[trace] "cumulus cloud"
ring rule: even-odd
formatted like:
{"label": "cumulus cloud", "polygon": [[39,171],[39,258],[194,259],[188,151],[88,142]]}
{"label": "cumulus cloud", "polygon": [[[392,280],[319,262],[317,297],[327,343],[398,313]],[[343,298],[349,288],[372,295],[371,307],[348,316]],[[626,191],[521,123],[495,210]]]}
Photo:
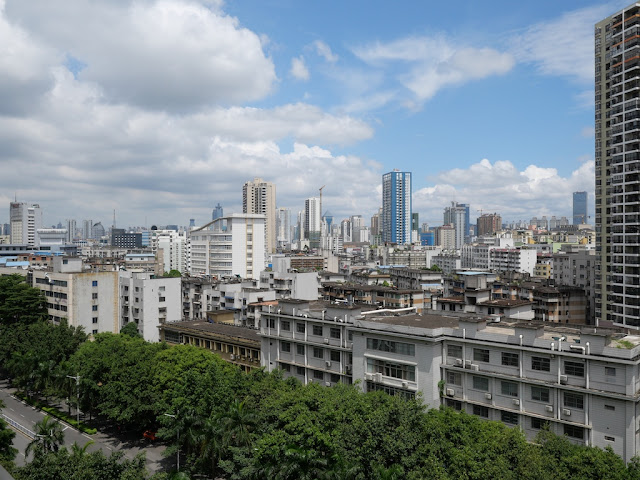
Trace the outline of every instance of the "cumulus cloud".
{"label": "cumulus cloud", "polygon": [[556,19],[536,24],[530,27],[523,33],[511,39],[512,52],[519,62],[530,62],[536,65],[538,69],[542,74],[568,77],[586,83],[593,83],[594,68],[593,35],[594,24],[616,11],[616,7],[608,4],[584,8],[566,13]]}
{"label": "cumulus cloud", "polygon": [[324,41],[316,40],[313,45],[318,55],[322,57],[327,61],[331,63],[335,63],[339,57],[333,53],[331,49]]}
{"label": "cumulus cloud", "polygon": [[80,79],[93,82],[101,88],[109,101],[127,103],[155,109],[185,111],[211,105],[244,102],[261,99],[271,91],[276,80],[274,63],[264,54],[260,37],[250,30],[240,27],[237,19],[224,14],[214,4],[212,9],[188,0],[129,1],[96,3],[86,0],[54,0],[45,2],[8,1],[6,11],[7,17],[32,31],[44,43],[57,46],[60,53],[68,54],[86,66],[77,74]]}
{"label": "cumulus cloud", "polygon": [[487,158],[466,168],[462,169],[458,168],[441,172],[428,179],[434,185],[414,191],[413,200],[414,210],[420,212],[420,216],[434,225],[442,224],[443,207],[450,201],[471,204],[473,218],[476,210],[499,213],[505,220],[529,220],[532,216],[551,215],[570,217],[573,191],[589,191],[593,200],[594,182],[594,159],[586,159],[567,177],[561,176],[555,168],[548,168],[531,165],[520,171],[511,161],[498,161],[491,163]]}
{"label": "cumulus cloud", "polygon": [[291,65],[290,74],[296,79],[305,81],[309,80],[310,76],[309,71],[305,64],[303,56],[292,58]]}
{"label": "cumulus cloud", "polygon": [[443,88],[450,86],[456,86],[495,75],[502,75],[511,70],[515,63],[513,55],[490,48],[480,48],[456,45],[442,37],[409,37],[386,43],[378,42],[353,49],[354,54],[373,67],[384,68],[391,62],[400,66],[402,72],[397,80],[413,94],[413,100],[406,105],[420,104],[430,99]]}

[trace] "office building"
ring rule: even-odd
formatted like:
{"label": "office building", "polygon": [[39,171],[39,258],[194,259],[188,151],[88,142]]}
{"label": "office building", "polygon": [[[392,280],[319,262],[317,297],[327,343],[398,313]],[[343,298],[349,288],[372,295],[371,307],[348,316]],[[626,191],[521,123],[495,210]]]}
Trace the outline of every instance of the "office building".
{"label": "office building", "polygon": [[66,220],[67,226],[67,243],[73,243],[73,242],[75,238],[77,227],[76,220],[72,219],[68,219]]}
{"label": "office building", "polygon": [[304,239],[309,240],[310,243],[310,247],[315,248],[319,247],[322,224],[321,226],[320,199],[317,197],[312,197],[305,200],[304,219]]}
{"label": "office building", "polygon": [[223,212],[223,208],[219,202],[214,208],[212,212],[212,220],[216,220],[214,219],[220,218],[224,215]]}
{"label": "office building", "polygon": [[91,220],[85,220],[83,221],[82,234],[82,239],[87,240],[91,239],[92,237],[92,233],[93,221]]}
{"label": "office building", "polygon": [[588,195],[586,191],[579,192],[573,192],[573,225],[577,225],[584,224],[588,223],[588,206],[587,208]]}
{"label": "office building", "polygon": [[382,216],[382,238],[383,242],[402,244],[406,244],[411,243],[412,209],[412,191],[411,172],[402,172],[398,170],[384,174],[382,178],[382,195],[383,199]]}
{"label": "office building", "polygon": [[10,208],[11,244],[18,244],[27,245],[35,248],[37,240],[36,235],[36,230],[42,228],[42,210],[38,204],[31,204],[19,202],[10,202]]}
{"label": "office building", "polygon": [[246,182],[243,187],[243,213],[250,214],[261,214],[265,216],[265,245],[267,254],[275,253],[276,241],[276,188],[273,183],[264,181],[260,178],[254,178],[254,180]]}
{"label": "office building", "polygon": [[455,249],[461,249],[464,244],[469,241],[469,205],[465,204],[459,204],[455,202],[451,202],[451,206],[445,208],[443,219],[443,225],[452,225],[455,231]]}
{"label": "office building", "polygon": [[278,246],[287,245],[291,243],[291,214],[290,209],[281,207],[277,209],[276,220],[276,239]]}
{"label": "office building", "polygon": [[490,235],[501,230],[501,216],[496,213],[492,214],[483,214],[477,218],[477,236]]}
{"label": "office building", "polygon": [[595,27],[595,165],[596,291],[595,307],[596,325],[602,319],[631,328],[640,329],[640,216],[640,143],[637,132],[640,115],[640,95],[635,78],[640,75],[639,47],[636,37],[640,24],[640,3],[635,3],[597,23]]}

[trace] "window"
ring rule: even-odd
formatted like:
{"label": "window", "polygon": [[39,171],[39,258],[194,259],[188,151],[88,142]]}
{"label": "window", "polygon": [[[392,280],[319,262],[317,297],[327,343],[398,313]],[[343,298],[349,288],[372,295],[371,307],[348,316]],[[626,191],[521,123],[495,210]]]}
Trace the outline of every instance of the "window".
{"label": "window", "polygon": [[93,305],[92,307],[92,311],[98,311],[98,305]]}
{"label": "window", "polygon": [[290,331],[290,321],[286,320],[281,320],[281,329],[284,331]]}
{"label": "window", "polygon": [[331,349],[330,356],[330,360],[335,362],[339,362],[340,360],[341,354],[340,356],[340,351],[332,350]]}
{"label": "window", "polygon": [[159,302],[165,302],[166,298],[167,297],[161,297],[163,296],[159,297]]}
{"label": "window", "polygon": [[462,346],[458,345],[448,345],[447,350],[447,355],[451,357],[460,358],[462,357]]}
{"label": "window", "polygon": [[489,416],[489,408],[485,406],[478,405],[474,405],[473,408],[473,414],[484,418],[488,418]]}
{"label": "window", "polygon": [[517,367],[519,363],[519,354],[516,353],[502,352],[502,365],[504,366],[508,366]]}
{"label": "window", "polygon": [[341,332],[340,328],[332,327],[330,329],[330,338],[339,339],[341,339]]}
{"label": "window", "polygon": [[457,372],[453,372],[449,371],[447,373],[447,383],[454,385],[461,386],[462,383],[461,378],[461,374]]}
{"label": "window", "polygon": [[489,379],[486,377],[473,376],[473,388],[478,390],[487,391],[489,390]]}
{"label": "window", "polygon": [[321,359],[324,358],[324,351],[323,349],[318,347],[314,347],[313,350],[313,357]]}
{"label": "window", "polygon": [[92,299],[94,300],[98,299],[98,294],[99,293],[95,292],[93,293],[92,294]]}
{"label": "window", "polygon": [[584,408],[584,398],[583,394],[576,393],[572,392],[564,392],[564,406],[569,408],[582,409]]}
{"label": "window", "polygon": [[544,357],[539,357],[533,356],[531,359],[531,370],[550,372],[550,358]]}
{"label": "window", "polygon": [[268,328],[272,328],[271,329],[275,328],[275,319],[273,318],[268,318],[266,321],[268,325]]}
{"label": "window", "polygon": [[99,281],[96,280],[92,281],[92,285],[93,287],[97,287],[98,286],[98,282]]}
{"label": "window", "polygon": [[95,329],[92,331],[92,335],[93,333],[94,335],[98,333],[98,331],[99,330]]}
{"label": "window", "polygon": [[376,359],[367,359],[367,366],[366,373],[381,373],[385,376],[396,378],[403,380],[415,381],[415,366],[394,363]]}
{"label": "window", "polygon": [[333,383],[339,383],[340,381],[340,375],[338,374],[332,374],[334,373],[330,374],[330,381]]}
{"label": "window", "polygon": [[280,368],[285,371],[288,372],[292,371],[291,370],[291,366],[288,364],[284,363],[280,363]]}
{"label": "window", "polygon": [[99,323],[98,322],[98,317],[93,317],[92,319],[92,323],[95,324]]}
{"label": "window", "polygon": [[305,324],[303,323],[296,323],[296,331],[299,333],[305,333]]}
{"label": "window", "polygon": [[462,410],[462,402],[448,398],[447,398],[445,404],[446,402],[446,406],[455,410],[460,411]]}
{"label": "window", "polygon": [[548,403],[550,396],[549,389],[544,387],[532,386],[531,389],[531,399],[537,401]]}
{"label": "window", "polygon": [[573,425],[565,424],[564,427],[564,434],[571,438],[582,440],[584,439],[584,428]]}
{"label": "window", "polygon": [[291,343],[289,342],[282,341],[281,344],[281,351],[284,352],[288,353],[291,352]]}
{"label": "window", "polygon": [[615,442],[615,438],[611,436],[606,436],[605,434],[604,439],[608,441]]}
{"label": "window", "polygon": [[501,394],[513,397],[518,397],[518,384],[514,382],[505,381],[501,381]]}
{"label": "window", "polygon": [[518,424],[518,414],[514,412],[502,411],[501,414],[501,421],[507,424],[516,425]]}
{"label": "window", "polygon": [[578,362],[564,361],[564,375],[570,375],[575,376],[584,377],[584,363]]}
{"label": "window", "polygon": [[304,376],[305,374],[305,368],[300,366],[299,366],[297,368],[296,366],[296,371],[297,375],[299,375]]}
{"label": "window", "polygon": [[415,355],[415,345],[406,343],[384,340],[373,338],[367,338],[367,349],[377,350],[380,351],[394,353],[402,355],[413,356]]}
{"label": "window", "polygon": [[605,375],[608,377],[615,377],[616,375],[616,368],[612,367],[605,367]]}
{"label": "window", "polygon": [[534,429],[538,430],[543,428],[546,422],[546,421],[540,418],[531,417],[531,428]]}
{"label": "window", "polygon": [[304,355],[305,353],[305,346],[301,344],[297,344],[296,346],[296,350],[298,355]]}
{"label": "window", "polygon": [[611,411],[615,411],[615,406],[606,404],[604,406],[605,410]]}
{"label": "window", "polygon": [[312,330],[312,334],[316,336],[322,336],[323,334],[323,330],[322,326],[318,325],[313,325]]}
{"label": "window", "polygon": [[324,378],[324,372],[318,370],[314,370],[313,373],[313,378],[319,380],[323,380]]}
{"label": "window", "polygon": [[474,348],[473,351],[473,358],[475,361],[484,362],[489,362],[490,360],[490,355],[489,350],[485,349]]}

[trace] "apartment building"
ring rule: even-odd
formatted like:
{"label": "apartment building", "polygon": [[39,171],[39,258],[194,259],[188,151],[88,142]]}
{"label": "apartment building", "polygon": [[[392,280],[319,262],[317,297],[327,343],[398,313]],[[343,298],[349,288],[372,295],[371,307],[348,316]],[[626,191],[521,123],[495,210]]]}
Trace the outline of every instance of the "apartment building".
{"label": "apartment building", "polygon": [[286,376],[293,376],[304,382],[318,381],[328,385],[359,380],[365,391],[381,390],[392,394],[415,396],[418,391],[427,407],[437,408],[442,404],[488,419],[519,427],[531,441],[546,424],[555,433],[568,436],[572,442],[603,448],[609,446],[627,462],[640,452],[640,434],[636,431],[640,416],[636,407],[640,398],[640,378],[637,373],[640,366],[640,338],[617,330],[571,327],[504,319],[497,324],[481,316],[438,312],[418,315],[411,311],[364,310],[359,307],[344,307],[323,303],[282,303],[278,309],[263,313],[260,334],[262,341],[262,365],[270,371],[280,367]]}

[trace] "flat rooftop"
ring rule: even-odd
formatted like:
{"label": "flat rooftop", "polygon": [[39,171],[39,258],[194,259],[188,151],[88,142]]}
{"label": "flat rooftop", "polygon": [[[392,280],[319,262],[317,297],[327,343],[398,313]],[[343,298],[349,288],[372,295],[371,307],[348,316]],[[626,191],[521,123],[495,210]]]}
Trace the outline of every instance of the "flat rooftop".
{"label": "flat rooftop", "polygon": [[162,325],[165,330],[169,330],[185,332],[196,332],[223,335],[227,337],[233,337],[258,343],[261,341],[257,330],[244,327],[220,323],[213,323],[202,320],[200,321],[176,322],[167,323]]}

